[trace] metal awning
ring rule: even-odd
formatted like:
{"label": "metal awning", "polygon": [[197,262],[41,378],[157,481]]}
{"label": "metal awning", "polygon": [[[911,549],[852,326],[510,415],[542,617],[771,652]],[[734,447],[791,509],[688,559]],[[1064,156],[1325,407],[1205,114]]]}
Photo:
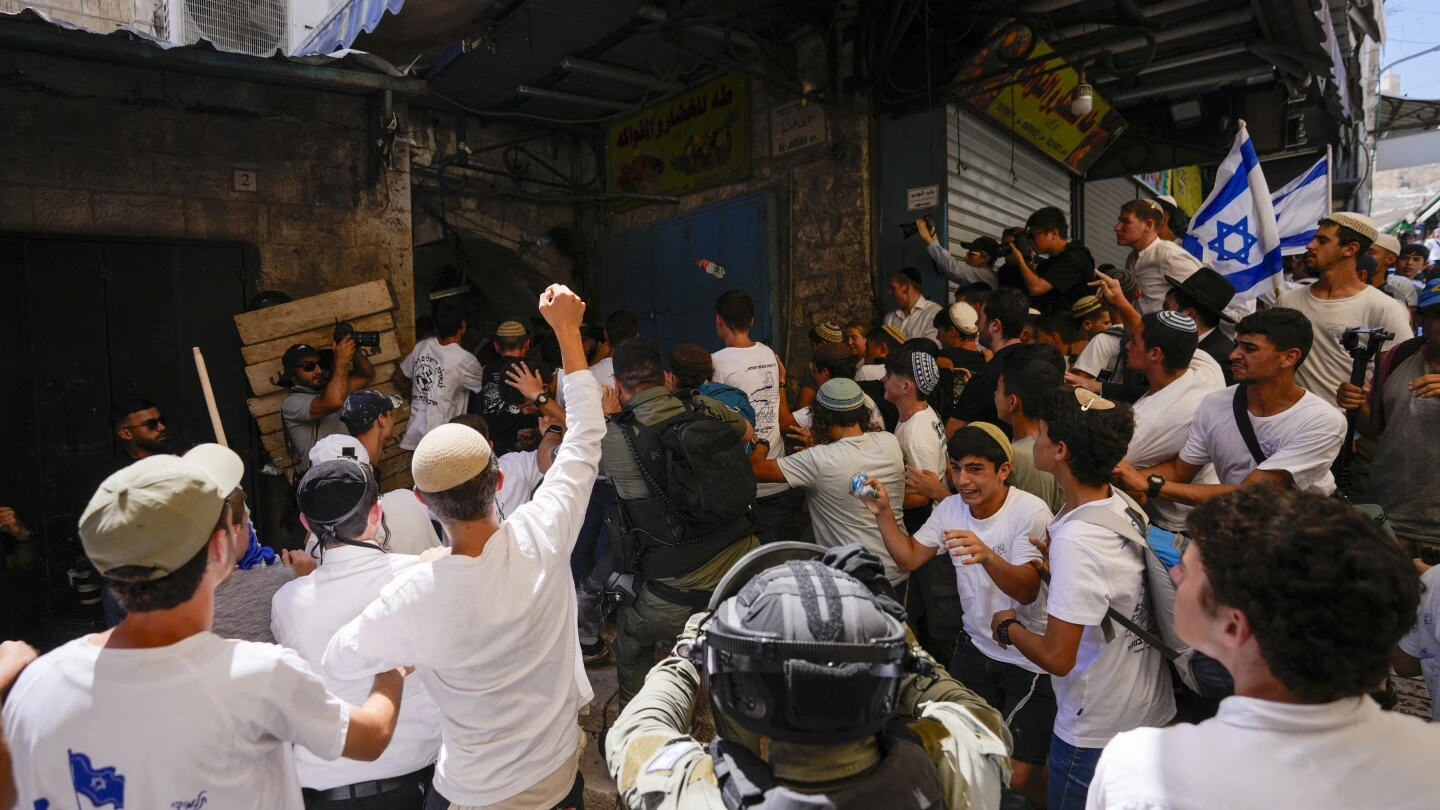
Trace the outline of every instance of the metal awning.
{"label": "metal awning", "polygon": [[406,0],[349,0],[337,4],[330,12],[293,51],[294,55],[326,55],[351,48],[357,38],[363,33],[373,32],[385,14],[398,15]]}
{"label": "metal awning", "polygon": [[1409,135],[1440,128],[1440,100],[1422,100],[1391,96],[1382,96],[1377,116],[1376,137],[1381,138]]}

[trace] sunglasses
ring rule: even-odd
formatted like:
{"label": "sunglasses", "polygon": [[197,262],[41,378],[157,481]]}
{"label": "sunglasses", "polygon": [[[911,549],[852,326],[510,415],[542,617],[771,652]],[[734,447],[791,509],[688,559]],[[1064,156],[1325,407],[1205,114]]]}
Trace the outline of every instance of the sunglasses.
{"label": "sunglasses", "polygon": [[156,431],[158,427],[166,425],[166,418],[162,416],[149,419],[131,425],[123,426],[127,429],[131,429],[143,427],[150,431]]}
{"label": "sunglasses", "polygon": [[321,361],[315,361],[306,361],[298,365],[298,368],[306,372],[310,372],[315,370],[318,368],[325,368],[329,365]]}

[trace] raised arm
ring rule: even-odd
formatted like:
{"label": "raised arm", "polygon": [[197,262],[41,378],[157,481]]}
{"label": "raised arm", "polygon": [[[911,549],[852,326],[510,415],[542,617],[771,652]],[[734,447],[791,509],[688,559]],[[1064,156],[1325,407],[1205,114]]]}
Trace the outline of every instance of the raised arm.
{"label": "raised arm", "polygon": [[867,495],[860,499],[867,509],[876,517],[880,532],[889,554],[899,568],[904,571],[916,570],[937,556],[938,549],[922,544],[906,533],[897,523],[890,505],[888,493],[883,483],[876,478],[868,477],[866,484],[876,489],[874,497]]}

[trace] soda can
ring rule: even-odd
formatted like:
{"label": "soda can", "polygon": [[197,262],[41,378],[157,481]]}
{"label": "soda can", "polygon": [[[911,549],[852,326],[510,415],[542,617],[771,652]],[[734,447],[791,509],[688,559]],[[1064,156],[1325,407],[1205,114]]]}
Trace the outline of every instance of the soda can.
{"label": "soda can", "polygon": [[858,498],[868,497],[873,498],[878,498],[879,492],[878,487],[866,483],[870,476],[866,473],[862,472],[858,472],[852,477],[849,487],[851,495]]}

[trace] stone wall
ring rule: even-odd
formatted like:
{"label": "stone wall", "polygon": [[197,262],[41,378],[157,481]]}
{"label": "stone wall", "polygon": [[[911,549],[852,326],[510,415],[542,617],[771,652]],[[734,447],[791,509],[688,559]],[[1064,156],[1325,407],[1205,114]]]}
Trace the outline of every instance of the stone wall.
{"label": "stone wall", "polygon": [[779,321],[787,328],[777,336],[775,347],[790,369],[802,370],[809,361],[810,347],[806,334],[817,321],[871,320],[877,315],[871,293],[874,261],[871,155],[874,122],[862,105],[858,110],[847,103],[826,106],[830,140],[780,157],[771,157],[770,106],[792,100],[768,95],[761,82],[751,81],[751,178],[686,196],[679,205],[654,205],[605,215],[598,224],[606,235],[617,234],[721,201],[759,191],[772,191],[778,204],[777,287]]}
{"label": "stone wall", "polygon": [[[413,334],[410,177],[403,150],[393,170],[372,161],[369,133],[372,99],[277,85],[218,79],[11,51],[0,54],[0,74],[10,78],[0,89],[0,150],[0,231],[249,244],[258,258],[255,289],[279,289],[297,298],[378,278],[389,281],[399,302],[398,329],[407,345]],[[235,191],[236,169],[255,172],[256,191]]]}
{"label": "stone wall", "polygon": [[[0,13],[17,13],[27,8],[34,9],[54,18],[95,31],[108,32],[121,25],[130,25],[147,33],[163,35],[167,22],[163,16],[167,7],[165,0],[0,0]],[[177,3],[183,0],[170,0]]]}

